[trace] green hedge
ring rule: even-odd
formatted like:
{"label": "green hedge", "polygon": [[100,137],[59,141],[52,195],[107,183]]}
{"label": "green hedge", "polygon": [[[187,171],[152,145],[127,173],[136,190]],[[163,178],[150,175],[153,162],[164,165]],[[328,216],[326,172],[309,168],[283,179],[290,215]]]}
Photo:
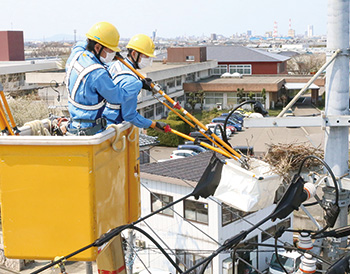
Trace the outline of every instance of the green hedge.
{"label": "green hedge", "polygon": [[[158,137],[159,145],[163,146],[176,147],[180,144],[183,144],[185,140],[175,134],[169,132],[167,133],[160,132],[150,128],[148,128],[147,131],[147,135],[152,136],[156,136]],[[180,132],[188,135],[190,131],[190,126],[186,123],[181,120],[182,121],[170,120],[157,120],[159,121],[167,123],[170,127],[170,128]]]}

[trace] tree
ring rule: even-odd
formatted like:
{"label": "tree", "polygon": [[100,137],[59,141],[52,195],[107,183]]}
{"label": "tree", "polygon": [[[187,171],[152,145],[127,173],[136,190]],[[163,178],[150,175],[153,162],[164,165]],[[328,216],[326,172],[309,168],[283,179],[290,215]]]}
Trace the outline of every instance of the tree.
{"label": "tree", "polygon": [[237,91],[238,103],[242,103],[244,100],[244,88],[241,89],[237,88]]}
{"label": "tree", "polygon": [[265,88],[263,88],[261,94],[262,94],[263,102],[263,103],[266,109],[266,100],[267,96],[266,98],[266,92]]}
{"label": "tree", "polygon": [[255,93],[251,91],[248,96],[248,97],[250,100],[254,100],[255,94]]}
{"label": "tree", "polygon": [[289,60],[287,62],[287,70],[289,73],[296,74],[300,74],[304,75],[313,74],[317,72],[322,66],[325,62],[326,61],[326,57],[324,53],[318,53],[314,54],[308,54],[298,55],[293,57]]}
{"label": "tree", "polygon": [[203,106],[205,97],[205,94],[203,90],[199,90],[198,92],[191,92],[189,93],[187,98],[187,102],[190,106],[192,109],[192,113],[195,109],[195,107],[199,102],[200,106],[200,109],[203,110]]}
{"label": "tree", "polygon": [[203,110],[204,101],[205,97],[205,94],[203,90],[199,90],[197,94],[198,100],[199,98],[200,108],[202,112]]}

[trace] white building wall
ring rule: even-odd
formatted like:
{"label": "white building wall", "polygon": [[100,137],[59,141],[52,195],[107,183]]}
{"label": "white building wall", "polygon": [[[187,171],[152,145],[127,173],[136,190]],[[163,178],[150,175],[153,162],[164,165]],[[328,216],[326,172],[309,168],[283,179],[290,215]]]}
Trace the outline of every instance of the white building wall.
{"label": "white building wall", "polygon": [[[188,222],[183,219],[184,213],[183,201],[174,205],[174,210],[178,213],[171,217],[160,214],[153,216],[146,221],[149,226],[162,238],[171,250],[181,249],[192,250],[196,251],[201,250],[207,250],[211,252],[203,253],[204,258],[208,256],[219,247],[218,242],[221,244],[226,240],[236,235],[243,230],[246,230],[261,220],[270,213],[271,213],[275,206],[273,205],[261,211],[250,214],[243,219],[247,220],[238,220],[223,227],[221,223],[221,206],[210,198],[206,199],[201,198],[197,201],[208,203],[208,207],[209,225],[193,222]],[[159,182],[141,178],[141,216],[145,216],[151,213],[151,192],[173,196],[173,202],[192,192],[192,187],[182,186],[170,183]],[[139,253],[145,262],[150,262],[149,267],[167,270],[174,274],[174,268],[166,259],[163,255],[153,252],[146,251]],[[223,260],[230,257],[230,252],[223,252],[212,260],[214,274],[222,274],[223,266]],[[261,232],[266,229],[280,222],[280,219],[275,222],[269,221],[248,235],[245,241],[257,235],[260,242],[261,240]],[[264,252],[258,254],[258,263],[259,269],[267,269],[266,261],[269,261],[272,253]],[[285,233],[281,238],[281,241],[292,243],[292,233]],[[146,247],[155,247],[152,243],[143,236],[138,234],[136,238],[146,242]],[[140,227],[148,232],[159,241],[159,240],[145,223],[141,223]],[[136,269],[142,269],[140,262],[136,260],[135,265]],[[266,250],[269,248],[261,247],[258,250]],[[265,242],[270,244],[273,238]],[[205,233],[211,236],[214,240],[205,235]],[[175,262],[175,256],[172,256]],[[191,196],[189,199],[194,200]],[[163,248],[166,245],[162,244]]]}

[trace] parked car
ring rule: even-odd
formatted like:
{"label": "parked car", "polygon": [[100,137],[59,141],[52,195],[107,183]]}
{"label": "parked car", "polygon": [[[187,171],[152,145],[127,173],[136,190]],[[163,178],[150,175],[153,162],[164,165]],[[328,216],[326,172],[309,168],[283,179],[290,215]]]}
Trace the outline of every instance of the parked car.
{"label": "parked car", "polygon": [[234,113],[237,113],[245,117],[249,116],[252,112],[242,108],[238,108]]}
{"label": "parked car", "polygon": [[202,135],[202,133],[198,131],[193,131],[195,132],[190,132],[190,134],[189,135],[194,138],[198,139],[198,141],[207,143],[211,145],[212,145],[212,142],[206,138],[206,137]]}
{"label": "parked car", "polygon": [[[231,125],[235,127],[238,130],[236,131],[240,131],[242,130],[242,126],[238,121],[233,118],[234,119],[228,119],[227,124],[227,125]],[[221,117],[216,118],[212,119],[212,123],[223,123],[225,122],[225,118]]]}
{"label": "parked car", "polygon": [[[224,129],[222,124],[220,123],[209,123],[211,124],[207,124],[206,127],[210,129],[213,132],[219,137],[222,139],[220,127],[220,125],[222,129]],[[226,129],[226,135],[227,137],[231,136],[232,132],[231,133],[231,129],[227,128]]]}
{"label": "parked car", "polygon": [[290,109],[288,109],[283,115],[283,117],[291,117],[295,116],[292,110]]}
{"label": "parked car", "polygon": [[[238,132],[237,131],[237,130],[234,126],[230,125],[229,126],[227,123],[226,128],[231,130],[231,134]],[[222,128],[224,127],[224,123],[217,123],[219,124],[223,127]]]}
{"label": "parked car", "polygon": [[198,153],[195,152],[191,150],[174,150],[170,156],[171,159],[176,159],[188,157],[197,155]]}
{"label": "parked car", "polygon": [[239,151],[243,154],[249,156],[254,156],[254,148],[251,146],[234,146],[233,148],[234,150]]}
{"label": "parked car", "polygon": [[207,151],[206,149],[198,145],[190,144],[184,144],[182,145],[178,145],[177,149],[180,150],[191,150],[197,153],[199,153]]}
{"label": "parked car", "polygon": [[[289,252],[287,252],[283,250],[281,250],[278,254],[279,261],[281,262],[283,266],[288,272],[289,273],[295,273],[298,269],[301,262],[301,254],[295,251]],[[268,273],[271,274],[281,274],[285,273],[278,262],[277,258],[276,253],[273,253],[271,260],[269,264],[269,269]]]}
{"label": "parked car", "polygon": [[[236,119],[239,123],[243,124],[243,122],[244,116],[238,113],[233,113],[230,115],[230,119],[232,117]],[[226,120],[226,117],[230,114],[228,113],[222,113],[220,117],[224,117]]]}

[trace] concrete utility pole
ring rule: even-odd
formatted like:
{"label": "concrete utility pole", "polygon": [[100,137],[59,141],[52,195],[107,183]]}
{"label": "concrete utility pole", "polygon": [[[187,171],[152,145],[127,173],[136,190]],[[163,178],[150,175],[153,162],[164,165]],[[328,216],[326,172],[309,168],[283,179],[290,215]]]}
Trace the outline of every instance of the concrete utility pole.
{"label": "concrete utility pole", "polygon": [[[327,116],[332,115],[336,116],[345,115],[349,115],[349,0],[328,0],[328,7],[327,46],[327,58],[329,59],[335,50],[339,49],[342,51],[326,70],[326,98],[325,113]],[[340,127],[326,127],[325,134],[325,161],[330,166],[336,177],[341,177],[348,173],[349,147],[349,128],[344,126]],[[337,221],[335,227],[347,226],[347,222],[349,199],[349,191],[341,191],[339,199],[339,204],[341,210]],[[333,190],[328,186],[325,191],[325,199]],[[342,243],[343,247],[346,243],[346,238],[342,238]]]}
{"label": "concrete utility pole", "polygon": [[132,229],[129,229],[128,234],[128,244],[126,258],[126,266],[127,274],[132,274],[133,272],[133,260],[134,252],[133,248],[134,244],[134,233]]}

